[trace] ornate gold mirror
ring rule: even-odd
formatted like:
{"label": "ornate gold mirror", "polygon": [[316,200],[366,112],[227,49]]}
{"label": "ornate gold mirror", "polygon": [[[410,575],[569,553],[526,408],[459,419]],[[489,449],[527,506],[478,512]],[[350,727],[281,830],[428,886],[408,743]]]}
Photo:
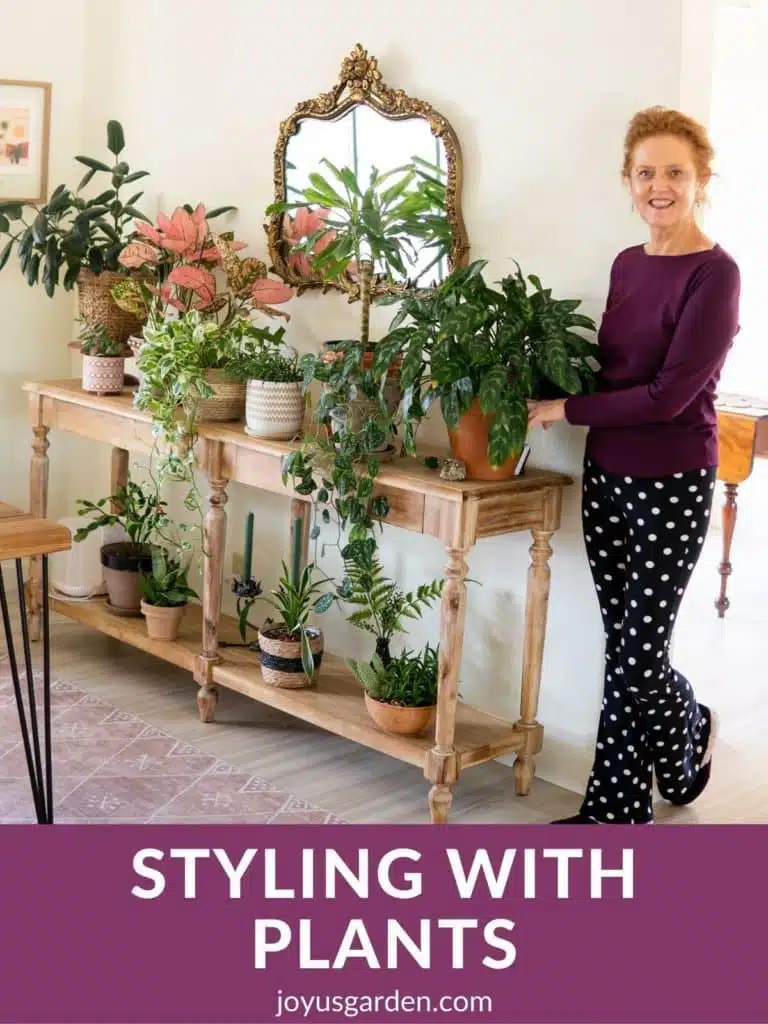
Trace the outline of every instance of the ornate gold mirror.
{"label": "ornate gold mirror", "polygon": [[[450,123],[428,103],[384,84],[376,59],[359,44],[343,62],[338,82],[331,91],[299,103],[290,117],[281,123],[274,159],[275,202],[284,208],[270,212],[267,234],[274,272],[300,292],[308,288],[337,288],[356,298],[361,292],[353,246],[339,252],[329,275],[329,263],[315,260],[344,230],[323,229],[326,216],[331,225],[342,207],[327,200],[334,195],[355,207],[349,216],[366,218],[362,211],[373,195],[372,223],[395,204],[403,211],[398,227],[390,228],[392,244],[386,239],[363,257],[371,269],[370,295],[395,294],[409,287],[430,287],[444,278],[454,267],[466,265],[469,247],[461,209],[462,162],[459,141]],[[410,184],[403,190],[405,176]]]}

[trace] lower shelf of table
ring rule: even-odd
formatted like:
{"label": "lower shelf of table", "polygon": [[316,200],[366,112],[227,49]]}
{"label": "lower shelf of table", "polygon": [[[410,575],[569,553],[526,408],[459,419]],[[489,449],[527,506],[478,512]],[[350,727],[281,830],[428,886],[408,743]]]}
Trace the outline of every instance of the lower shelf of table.
{"label": "lower shelf of table", "polygon": [[[339,657],[326,653],[314,687],[296,690],[277,688],[263,682],[257,653],[242,648],[224,647],[220,649],[221,661],[213,669],[214,682],[340,736],[420,767],[424,766],[426,753],[434,746],[434,732],[429,730],[419,737],[400,737],[383,733],[372,722],[366,710],[360,685]],[[190,606],[185,614],[178,638],[174,641],[159,641],[148,638],[144,619],[119,617],[110,612],[104,599],[80,603],[51,598],[52,610],[193,673],[201,647],[202,625],[199,605]],[[458,708],[455,745],[463,768],[482,763],[508,752],[520,749],[523,743],[522,732],[508,721],[461,703]],[[219,628],[219,641],[239,641],[235,619],[222,615]]]}

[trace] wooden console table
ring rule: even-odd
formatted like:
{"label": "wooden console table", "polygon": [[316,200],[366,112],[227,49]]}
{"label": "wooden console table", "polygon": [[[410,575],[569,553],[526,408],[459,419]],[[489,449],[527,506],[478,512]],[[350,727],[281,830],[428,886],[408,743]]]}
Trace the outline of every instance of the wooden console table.
{"label": "wooden console table", "polygon": [[726,594],[728,579],[732,572],[730,556],[738,509],[737,502],[738,487],[751,475],[755,457],[768,457],[768,402],[746,396],[731,394],[724,394],[718,397],[717,407],[720,454],[718,477],[725,485],[725,501],[722,512],[722,527],[723,537],[722,560],[719,567],[720,581],[720,592],[715,604],[719,617],[723,618],[730,602]]}
{"label": "wooden console table", "polygon": [[[206,550],[201,608],[188,608],[178,640],[171,642],[149,639],[143,620],[114,617],[100,600],[74,604],[53,598],[51,605],[58,612],[192,672],[199,686],[198,705],[202,721],[212,721],[220,687],[232,689],[322,728],[422,768],[430,783],[429,806],[433,822],[446,823],[452,802],[452,788],[462,770],[514,751],[516,790],[520,796],[529,792],[544,731],[537,718],[548,605],[550,540],[560,524],[562,489],[572,482],[569,476],[533,469],[508,482],[447,482],[415,460],[403,458],[381,466],[376,489],[390,500],[387,523],[443,541],[449,554],[441,605],[438,709],[434,731],[417,738],[391,736],[378,730],[366,712],[360,686],[339,656],[326,655],[316,686],[299,690],[278,689],[263,682],[257,654],[241,647],[220,647],[218,642],[238,640],[235,620],[221,614],[228,481],[233,481],[291,498],[291,521],[301,520],[306,558],[310,504],[281,482],[281,466],[292,445],[247,437],[241,424],[200,424],[196,455],[198,466],[207,475],[210,488],[205,525]],[[479,539],[529,529],[533,537],[528,568],[520,718],[514,723],[458,702],[466,597],[467,553]],[[99,397],[82,392],[79,379],[27,384],[33,435],[31,469],[31,512],[45,516],[47,497],[49,430],[59,430],[107,443],[112,447],[111,494],[127,479],[130,452],[150,453],[153,444],[150,417],[134,408],[130,392],[117,397]],[[31,632],[37,636],[40,610],[40,567],[32,560],[29,599]]]}

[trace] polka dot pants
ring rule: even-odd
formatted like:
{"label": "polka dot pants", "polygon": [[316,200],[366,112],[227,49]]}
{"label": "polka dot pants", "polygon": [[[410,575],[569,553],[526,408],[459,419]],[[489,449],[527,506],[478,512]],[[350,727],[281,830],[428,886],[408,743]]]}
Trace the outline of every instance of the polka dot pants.
{"label": "polka dot pants", "polygon": [[714,468],[690,471],[660,478],[630,477],[608,473],[587,457],[584,466],[582,513],[585,543],[603,619],[606,640],[604,694],[593,767],[581,811],[600,822],[647,823],[653,819],[652,788],[654,772],[661,796],[680,798],[695,779],[709,735],[709,712],[696,702],[690,683],[670,665],[669,646],[679,606],[702,548],[709,522],[716,472]]}

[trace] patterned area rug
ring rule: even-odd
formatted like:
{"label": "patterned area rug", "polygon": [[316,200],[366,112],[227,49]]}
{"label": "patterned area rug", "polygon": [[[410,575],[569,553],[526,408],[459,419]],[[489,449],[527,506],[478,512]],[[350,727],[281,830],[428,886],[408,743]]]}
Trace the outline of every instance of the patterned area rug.
{"label": "patterned area rug", "polygon": [[[194,823],[345,824],[344,820],[301,800],[264,779],[255,777],[81,690],[70,682],[57,680],[52,683],[52,702],[54,777],[54,819],[57,824],[187,824]],[[14,695],[6,658],[0,655],[0,824],[21,824],[35,821]]]}

